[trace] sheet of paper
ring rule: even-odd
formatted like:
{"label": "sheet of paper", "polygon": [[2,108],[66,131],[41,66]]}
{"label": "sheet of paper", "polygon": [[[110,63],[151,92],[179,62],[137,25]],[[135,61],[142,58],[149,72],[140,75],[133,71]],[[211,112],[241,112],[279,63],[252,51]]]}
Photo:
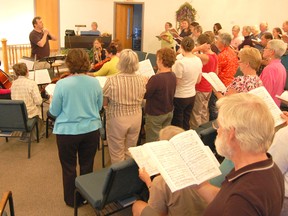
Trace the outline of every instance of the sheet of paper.
{"label": "sheet of paper", "polygon": [[174,136],[170,141],[174,146],[177,151],[181,157],[188,166],[191,172],[197,181],[198,184],[206,180],[217,176],[221,174],[219,168],[219,162],[215,163],[215,157],[211,151],[212,154],[208,153],[206,147],[203,143],[200,138],[194,130],[189,130],[182,133],[178,136]]}
{"label": "sheet of paper", "polygon": [[282,101],[283,102],[284,102],[288,103],[288,91],[284,91],[280,96],[278,95],[275,96]]}
{"label": "sheet of paper", "polygon": [[53,96],[56,85],[57,84],[55,84],[51,83],[53,84],[49,84],[45,87],[45,91],[48,93],[46,94]]}
{"label": "sheet of paper", "polygon": [[31,71],[29,72],[29,76],[28,78],[32,80],[36,80],[35,81],[38,85],[41,84],[46,84],[51,83],[51,79],[49,73],[47,69],[42,69],[40,70]]}
{"label": "sheet of paper", "polygon": [[103,88],[107,80],[107,77],[105,76],[96,76],[98,77],[94,77],[99,81],[101,88]]}
{"label": "sheet of paper", "polygon": [[224,93],[225,91],[226,93],[226,87],[223,83],[219,78],[216,73],[212,72],[208,72],[210,73],[202,73],[202,75],[212,86],[216,91]]}
{"label": "sheet of paper", "polygon": [[146,172],[151,176],[158,174],[159,172],[156,165],[155,166],[154,162],[148,153],[146,152],[144,147],[142,146],[138,146],[136,147],[132,147],[128,149],[132,156],[136,162],[139,168],[145,168]]}
{"label": "sheet of paper", "polygon": [[160,142],[149,143],[148,145],[144,145],[147,151],[155,161],[158,169],[167,184],[172,192],[176,191],[197,183],[196,179],[192,175],[189,168],[184,162],[180,156],[180,155],[176,153],[173,145],[168,142],[158,141]]}
{"label": "sheet of paper", "polygon": [[259,96],[266,104],[271,112],[272,115],[274,119],[275,123],[275,127],[280,125],[284,123],[285,121],[286,120],[282,119],[280,115],[282,112],[278,106],[276,104],[273,99],[270,95],[269,93],[264,86],[262,86],[255,89],[249,91],[249,93]]}
{"label": "sheet of paper", "polygon": [[153,69],[152,65],[149,59],[145,59],[147,60],[141,61],[139,63],[139,69],[136,73],[147,77],[149,78],[154,75],[155,75],[155,73]]}
{"label": "sheet of paper", "polygon": [[18,60],[20,61],[18,62],[25,63],[29,71],[34,70],[33,66],[34,68],[34,61],[32,60],[30,60],[22,58],[23,59]]}

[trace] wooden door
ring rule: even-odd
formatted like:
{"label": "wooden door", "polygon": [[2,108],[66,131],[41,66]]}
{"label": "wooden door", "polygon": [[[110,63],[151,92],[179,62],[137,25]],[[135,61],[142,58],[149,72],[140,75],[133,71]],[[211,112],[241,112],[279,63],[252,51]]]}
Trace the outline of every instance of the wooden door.
{"label": "wooden door", "polygon": [[130,4],[122,4],[116,3],[116,7],[115,20],[114,25],[115,23],[115,39],[119,39],[122,44],[123,48],[127,48],[132,49],[132,45],[133,27],[133,20],[134,6]]}
{"label": "wooden door", "polygon": [[42,19],[44,26],[44,28],[47,28],[55,37],[56,35],[57,40],[55,41],[49,40],[50,45],[51,55],[56,54],[60,49],[60,40],[59,21],[60,23],[59,16],[59,0],[34,0],[35,4],[35,16],[40,16]]}

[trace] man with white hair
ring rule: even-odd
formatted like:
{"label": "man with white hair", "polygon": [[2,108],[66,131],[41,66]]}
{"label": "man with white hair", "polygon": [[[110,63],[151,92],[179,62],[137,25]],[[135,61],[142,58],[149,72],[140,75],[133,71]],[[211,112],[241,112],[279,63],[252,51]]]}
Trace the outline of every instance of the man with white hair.
{"label": "man with white hair", "polygon": [[235,167],[227,176],[220,189],[215,187],[208,183],[203,183],[198,187],[198,192],[209,204],[203,216],[214,215],[279,215],[281,211],[284,195],[284,183],[283,176],[277,165],[273,161],[271,155],[266,152],[271,144],[274,133],[274,121],[272,115],[267,106],[260,97],[246,93],[240,93],[221,98],[217,103],[219,110],[218,118],[214,125],[218,134],[215,143],[217,152],[234,163]]}
{"label": "man with white hair", "polygon": [[286,82],[286,79],[287,73],[285,68],[281,62],[281,56],[286,52],[287,46],[282,40],[276,39],[274,39],[269,41],[264,49],[263,56],[264,59],[268,61],[268,65],[264,68],[260,76],[260,78],[262,81],[264,86],[274,100],[276,104],[280,107],[280,101],[276,96],[276,95],[280,95],[283,93]]}
{"label": "man with white hair", "polygon": [[[282,173],[274,162],[271,156],[267,151],[271,144],[274,134],[274,122],[272,114],[263,100],[258,96],[247,93],[240,93],[227,96],[222,98],[217,101],[217,106],[219,109],[218,119],[214,122],[214,126],[218,134],[215,142],[217,153],[232,161],[235,167],[226,177],[222,184],[221,188],[216,187],[207,182],[194,187],[197,191],[206,201],[208,204],[203,216],[226,215],[240,216],[247,215],[280,215],[284,198],[284,182]],[[151,208],[149,216],[157,215]]]}

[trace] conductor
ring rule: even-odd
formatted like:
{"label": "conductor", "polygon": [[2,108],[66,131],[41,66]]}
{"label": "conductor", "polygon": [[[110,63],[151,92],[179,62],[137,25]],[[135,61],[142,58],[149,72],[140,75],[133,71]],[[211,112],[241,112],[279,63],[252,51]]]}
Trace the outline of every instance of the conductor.
{"label": "conductor", "polygon": [[34,28],[31,32],[29,36],[29,38],[31,45],[31,57],[34,58],[36,54],[36,60],[43,59],[41,58],[47,57],[50,55],[50,51],[49,40],[56,40],[56,37],[51,34],[48,29],[45,29],[42,21],[41,17],[37,16],[38,17],[34,17],[32,21],[32,24]]}

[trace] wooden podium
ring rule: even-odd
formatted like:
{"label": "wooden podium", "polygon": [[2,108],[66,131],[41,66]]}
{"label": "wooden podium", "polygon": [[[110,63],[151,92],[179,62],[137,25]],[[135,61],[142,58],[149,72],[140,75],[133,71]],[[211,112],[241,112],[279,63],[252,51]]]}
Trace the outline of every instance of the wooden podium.
{"label": "wooden podium", "polygon": [[96,38],[101,38],[102,42],[104,43],[103,47],[105,48],[108,47],[111,42],[111,36],[106,37],[96,36],[65,36],[65,49],[74,48],[85,48],[90,49],[93,47],[93,43]]}

